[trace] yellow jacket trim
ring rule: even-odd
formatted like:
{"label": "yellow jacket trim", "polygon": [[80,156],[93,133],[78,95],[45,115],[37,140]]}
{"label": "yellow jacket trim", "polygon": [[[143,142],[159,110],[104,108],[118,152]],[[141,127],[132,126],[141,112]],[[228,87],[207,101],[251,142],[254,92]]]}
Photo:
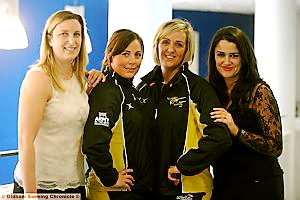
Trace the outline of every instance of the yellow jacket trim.
{"label": "yellow jacket trim", "polygon": [[[123,132],[122,111],[121,113],[118,120],[116,124],[112,129],[112,134],[113,132],[112,138],[110,144],[110,152],[112,156],[113,162],[113,167],[117,169],[117,171],[122,171],[120,170],[125,169],[125,163],[123,155],[124,147],[125,146],[124,141],[125,141],[123,133]],[[106,187],[102,184],[100,179],[95,174],[94,170],[91,170],[90,174],[89,175],[87,186],[87,193],[91,196],[107,196],[106,194],[101,192],[110,191],[125,191],[127,190],[123,188],[111,187]]]}
{"label": "yellow jacket trim", "polygon": [[[193,176],[186,176],[182,175],[181,177],[182,183],[182,192],[185,193],[195,193],[204,192],[207,194],[204,199],[209,199],[213,188],[213,183],[212,176],[209,171],[209,169],[206,169],[200,173]],[[184,153],[185,153],[190,149],[194,148],[198,148],[198,142],[203,136],[203,130],[206,125],[200,123],[200,115],[196,108],[196,104],[193,103],[192,100],[189,100],[189,104],[188,125],[186,134],[185,147]]]}

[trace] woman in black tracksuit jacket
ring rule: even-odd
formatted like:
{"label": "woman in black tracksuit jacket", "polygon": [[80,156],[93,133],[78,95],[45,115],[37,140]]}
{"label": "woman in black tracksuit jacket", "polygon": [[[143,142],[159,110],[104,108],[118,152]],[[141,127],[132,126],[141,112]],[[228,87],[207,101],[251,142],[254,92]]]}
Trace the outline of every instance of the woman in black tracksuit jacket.
{"label": "woman in black tracksuit jacket", "polygon": [[206,80],[191,72],[188,68],[188,63],[193,59],[195,43],[192,26],[187,21],[179,19],[173,19],[161,25],[158,30],[154,38],[153,51],[153,56],[157,65],[152,71],[142,78],[142,82],[138,86],[139,91],[145,96],[150,98],[155,107],[155,115],[156,121],[154,129],[155,136],[155,160],[156,178],[155,187],[157,194],[156,200],[195,199],[210,199],[212,191],[212,177],[208,169],[210,165],[214,163],[231,145],[231,141],[228,130],[222,123],[214,123],[210,116],[210,113],[214,107],[220,106],[219,101],[213,89]]}
{"label": "woman in black tracksuit jacket", "polygon": [[89,96],[90,112],[86,123],[83,141],[83,153],[86,154],[88,164],[92,168],[88,182],[88,199],[107,199],[107,195],[103,195],[107,190],[110,199],[134,200],[153,199],[151,195],[153,179],[152,142],[151,129],[154,110],[151,104],[149,104],[147,99],[141,97],[139,93],[134,87],[132,81],[140,66],[143,53],[143,43],[141,38],[135,33],[129,30],[121,29],[113,34],[107,46],[103,67],[108,67],[106,82],[98,85],[92,91]]}

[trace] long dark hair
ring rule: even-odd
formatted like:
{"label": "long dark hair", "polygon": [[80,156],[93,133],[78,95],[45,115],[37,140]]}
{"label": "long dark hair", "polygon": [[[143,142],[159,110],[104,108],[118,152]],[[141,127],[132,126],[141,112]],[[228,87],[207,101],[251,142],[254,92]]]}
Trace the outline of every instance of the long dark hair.
{"label": "long dark hair", "polygon": [[[251,92],[257,83],[262,80],[260,77],[257,67],[257,63],[252,44],[246,34],[240,29],[236,27],[232,26],[227,26],[218,30],[214,35],[211,41],[208,58],[208,78],[211,84],[216,91],[220,99],[223,106],[226,107],[229,101],[232,100],[232,109],[237,108],[238,103],[247,101]],[[226,40],[235,44],[239,52],[241,59],[241,68],[238,75],[238,79],[233,88],[230,96],[228,96],[227,89],[223,76],[217,71],[215,59],[215,49],[220,40]]]}

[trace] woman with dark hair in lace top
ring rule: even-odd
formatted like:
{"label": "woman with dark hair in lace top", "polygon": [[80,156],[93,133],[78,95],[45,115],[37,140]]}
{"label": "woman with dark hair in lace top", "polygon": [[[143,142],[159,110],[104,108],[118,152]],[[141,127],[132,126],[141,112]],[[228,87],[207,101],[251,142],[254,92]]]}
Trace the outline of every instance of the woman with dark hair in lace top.
{"label": "woman with dark hair in lace top", "polygon": [[233,144],[229,151],[222,156],[214,165],[214,184],[213,199],[231,200],[264,199],[280,200],[284,198],[283,173],[277,158],[281,155],[283,147],[282,140],[282,127],[279,109],[275,98],[269,85],[263,81],[258,72],[256,58],[251,44],[246,34],[238,28],[231,26],[227,26],[218,30],[213,37],[209,50],[208,61],[209,81],[216,91],[221,101],[223,108],[215,108],[211,115],[215,122],[224,122],[228,127],[232,136]]}

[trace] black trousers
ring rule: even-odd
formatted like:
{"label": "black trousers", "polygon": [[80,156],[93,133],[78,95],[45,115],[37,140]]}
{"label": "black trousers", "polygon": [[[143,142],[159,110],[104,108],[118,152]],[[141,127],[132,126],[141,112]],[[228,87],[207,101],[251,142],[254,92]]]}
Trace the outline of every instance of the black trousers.
{"label": "black trousers", "polygon": [[212,196],[212,200],[264,200],[268,199],[273,200],[284,200],[284,188],[283,175],[274,177],[263,180],[255,181],[232,181],[224,183],[219,185],[215,184]]}
{"label": "black trousers", "polygon": [[[86,193],[85,186],[80,186],[76,188],[69,188],[63,191],[61,190],[55,189],[51,190],[37,189],[37,193],[43,194],[42,193],[46,194],[53,193],[61,193],[59,194],[66,193],[72,193],[81,194],[81,200],[86,200]],[[24,193],[24,191],[23,187],[19,185],[15,180],[14,183],[13,193]]]}

